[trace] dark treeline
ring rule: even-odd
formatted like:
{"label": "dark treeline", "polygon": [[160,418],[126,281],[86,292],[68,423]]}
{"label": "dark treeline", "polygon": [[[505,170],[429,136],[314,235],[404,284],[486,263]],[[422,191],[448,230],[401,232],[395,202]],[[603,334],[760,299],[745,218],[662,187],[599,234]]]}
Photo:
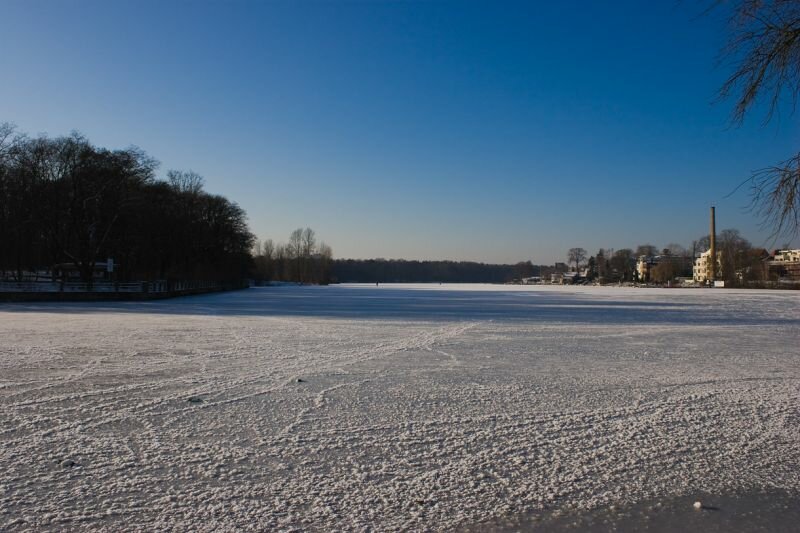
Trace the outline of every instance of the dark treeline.
{"label": "dark treeline", "polygon": [[383,259],[344,259],[332,261],[332,278],[340,282],[357,282],[374,283],[378,282],[395,283],[429,283],[433,282],[462,283],[503,283],[524,277],[539,275],[543,267],[526,262],[513,265],[480,263],[476,262],[391,260]]}
{"label": "dark treeline", "polygon": [[252,262],[250,252],[254,239],[247,227],[245,213],[239,206],[223,197],[204,192],[202,178],[194,173],[170,171],[167,180],[155,179],[156,162],[139,149],[112,150],[96,147],[79,134],[56,138],[41,136],[33,138],[17,134],[11,126],[0,124],[0,271],[7,277],[22,279],[26,272],[67,270],[75,272],[84,281],[91,282],[98,262],[114,258],[114,280],[194,280],[229,281],[245,279]]}

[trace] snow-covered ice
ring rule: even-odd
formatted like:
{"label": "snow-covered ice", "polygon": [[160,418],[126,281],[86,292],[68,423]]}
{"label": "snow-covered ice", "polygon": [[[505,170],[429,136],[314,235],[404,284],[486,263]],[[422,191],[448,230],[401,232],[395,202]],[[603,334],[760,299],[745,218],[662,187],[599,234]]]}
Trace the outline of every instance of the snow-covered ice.
{"label": "snow-covered ice", "polygon": [[274,287],[164,301],[87,304],[0,304],[0,530],[30,529],[139,530],[434,530],[474,528],[482,523],[553,510],[589,509],[683,495],[725,493],[770,487],[800,496],[800,293],[787,291],[411,285]]}

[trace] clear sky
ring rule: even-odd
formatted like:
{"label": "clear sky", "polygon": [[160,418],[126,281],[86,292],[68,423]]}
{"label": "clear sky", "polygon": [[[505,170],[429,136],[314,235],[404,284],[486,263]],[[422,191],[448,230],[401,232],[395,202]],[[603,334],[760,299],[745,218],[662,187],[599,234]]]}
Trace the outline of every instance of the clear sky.
{"label": "clear sky", "polygon": [[248,212],[251,229],[262,239],[285,240],[297,226],[312,226],[338,257],[371,257],[467,259],[491,262],[562,262],[569,247],[618,248],[677,242],[685,245],[707,233],[709,204],[717,204],[717,228],[736,227],[756,245],[772,246],[756,217],[743,210],[749,200],[745,189],[725,198],[753,169],[780,162],[796,152],[800,139],[797,117],[787,114],[765,126],[759,109],[738,129],[728,123],[731,102],[715,103],[715,93],[731,67],[718,62],[727,27],[718,14],[704,15],[696,2],[665,1],[476,3],[470,2],[85,2],[5,0],[0,21],[0,121],[12,121],[27,133],[65,134],[74,129],[109,149],[137,145],[162,162],[160,170],[191,169],[205,176],[208,190],[236,201]]}

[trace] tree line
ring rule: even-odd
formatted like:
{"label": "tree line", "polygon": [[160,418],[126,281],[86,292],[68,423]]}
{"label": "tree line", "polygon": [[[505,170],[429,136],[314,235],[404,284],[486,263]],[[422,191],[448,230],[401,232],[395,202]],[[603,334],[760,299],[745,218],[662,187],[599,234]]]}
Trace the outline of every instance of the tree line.
{"label": "tree line", "polygon": [[341,282],[394,283],[503,283],[529,276],[539,275],[541,267],[530,263],[530,261],[516,264],[492,264],[464,261],[424,261],[378,258],[380,259],[347,259],[335,260],[332,265],[332,277]]}
{"label": "tree line", "polygon": [[157,162],[138,148],[111,150],[95,146],[80,134],[51,138],[43,135],[31,137],[18,133],[10,124],[0,124],[0,271],[6,278],[23,279],[27,273],[43,269],[76,271],[82,280],[91,284],[98,261],[114,258],[114,280],[181,280],[238,281],[247,277],[252,261],[250,251],[255,239],[248,229],[244,209],[224,197],[203,191],[203,178],[192,172],[168,171],[166,179],[156,179]]}
{"label": "tree line", "polygon": [[274,243],[271,238],[261,242],[256,241],[253,251],[254,259],[254,277],[259,281],[269,282],[274,281],[321,284],[327,284],[332,281],[331,272],[333,257],[332,248],[323,242],[318,243],[315,231],[309,227],[295,229],[290,235],[287,243]]}

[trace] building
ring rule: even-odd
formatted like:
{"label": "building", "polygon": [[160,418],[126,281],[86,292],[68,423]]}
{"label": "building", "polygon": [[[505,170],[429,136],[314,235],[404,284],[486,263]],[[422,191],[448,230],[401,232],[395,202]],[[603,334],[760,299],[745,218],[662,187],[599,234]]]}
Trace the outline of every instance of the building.
{"label": "building", "polygon": [[562,277],[561,284],[574,284],[580,277],[578,272],[573,271],[569,272],[563,272]]}
{"label": "building", "polygon": [[800,281],[800,249],[787,249],[783,250],[775,250],[767,259],[767,271],[770,278],[777,278],[782,280],[795,281]]}
{"label": "building", "polygon": [[[637,279],[641,282],[667,282],[674,278],[688,273],[692,258],[681,255],[669,254],[666,249],[663,254],[654,256],[647,256],[643,255],[639,257],[636,266]],[[664,264],[665,262],[669,268],[663,269],[654,280],[653,271],[658,265]]]}
{"label": "building", "polygon": [[643,255],[638,258],[636,265],[637,280],[641,282],[645,282],[650,281],[650,273],[652,269],[657,263],[655,256],[649,256]]}
{"label": "building", "polygon": [[[711,270],[712,265],[710,260],[711,254],[711,250],[706,251],[700,254],[700,255],[695,261],[693,269],[693,279],[695,283],[709,283],[713,276]],[[719,273],[722,272],[721,262],[722,254],[719,252],[716,253],[716,267],[717,277],[719,277]]]}
{"label": "building", "polygon": [[800,249],[788,249],[784,250],[776,250],[774,251],[770,260],[773,261],[787,263],[800,263]]}
{"label": "building", "polygon": [[580,277],[578,272],[559,272],[557,273],[552,273],[550,279],[550,283],[555,284],[572,284],[576,282]]}

